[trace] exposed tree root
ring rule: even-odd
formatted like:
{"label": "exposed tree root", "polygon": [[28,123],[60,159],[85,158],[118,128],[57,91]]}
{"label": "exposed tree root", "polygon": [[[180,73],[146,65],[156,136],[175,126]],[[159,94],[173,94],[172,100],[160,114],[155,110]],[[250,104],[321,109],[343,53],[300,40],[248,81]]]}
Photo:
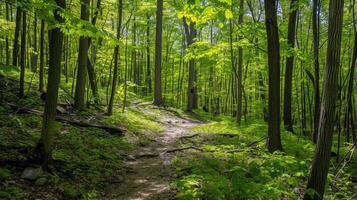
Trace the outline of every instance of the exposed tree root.
{"label": "exposed tree root", "polygon": [[197,136],[199,136],[199,135],[197,132],[196,134],[182,136],[178,138],[181,140],[184,139],[189,139],[193,138]]}
{"label": "exposed tree root", "polygon": [[167,150],[163,153],[173,153],[178,151],[182,151],[192,149],[202,152],[204,152],[204,150],[198,147],[192,146],[187,147],[178,148]]}

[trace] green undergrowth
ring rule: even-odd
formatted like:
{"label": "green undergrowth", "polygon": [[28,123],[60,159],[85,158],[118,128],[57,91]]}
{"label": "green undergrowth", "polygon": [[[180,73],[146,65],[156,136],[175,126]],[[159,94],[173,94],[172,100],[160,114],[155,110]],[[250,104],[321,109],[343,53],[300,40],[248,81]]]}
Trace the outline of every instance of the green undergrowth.
{"label": "green undergrowth", "polygon": [[[122,177],[126,170],[122,166],[123,155],[128,151],[134,147],[128,142],[126,137],[121,137],[107,132],[101,129],[91,128],[81,128],[61,123],[56,123],[56,131],[53,142],[53,162],[51,166],[52,172],[41,174],[46,180],[44,184],[36,185],[36,181],[28,181],[21,178],[21,175],[26,166],[33,165],[28,162],[27,159],[36,145],[40,136],[42,125],[42,117],[35,114],[31,114],[19,112],[17,109],[11,108],[11,104],[15,104],[33,109],[43,110],[43,104],[39,97],[39,93],[32,89],[28,89],[26,98],[22,99],[17,99],[18,83],[14,80],[0,77],[0,91],[2,104],[0,106],[0,199],[95,199],[95,196],[109,185],[122,181]],[[95,110],[90,110],[74,115],[80,119],[95,115]],[[101,122],[102,118],[97,118],[95,123],[105,123]],[[124,122],[119,122],[123,126],[129,126]]]}
{"label": "green undergrowth", "polygon": [[162,125],[158,122],[158,113],[151,113],[155,111],[150,110],[150,112],[145,110],[139,109],[135,107],[128,107],[130,108],[126,108],[125,112],[118,110],[115,111],[112,116],[108,117],[105,121],[111,124],[115,124],[119,123],[123,124],[127,127],[128,131],[138,134],[143,133],[147,133],[151,134],[161,132],[163,131]]}
{"label": "green undergrowth", "polygon": [[[176,169],[179,177],[173,184],[179,191],[178,198],[183,200],[198,199],[223,200],[248,199],[299,199],[303,195],[310,164],[313,156],[314,146],[309,140],[285,131],[282,132],[282,140],[284,151],[271,154],[266,151],[265,144],[265,137],[267,133],[267,126],[265,122],[259,121],[252,121],[251,124],[238,127],[232,119],[227,117],[210,117],[217,120],[195,127],[192,131],[201,135],[190,141],[203,149],[204,153],[177,156],[175,160]],[[343,171],[337,181],[333,181],[334,175],[332,169],[329,175],[329,185],[326,189],[325,199],[353,199],[353,188],[350,177],[351,173]],[[209,118],[207,115],[202,118]],[[334,187],[330,187],[333,183]]]}
{"label": "green undergrowth", "polygon": [[[116,180],[122,173],[121,168],[122,153],[132,147],[123,137],[112,135],[100,129],[88,128],[84,129],[68,125],[62,125],[58,123],[55,137],[53,154],[54,162],[53,166],[55,170],[48,178],[48,184],[41,186],[35,187],[35,193],[32,188],[35,182],[30,181],[20,180],[19,177],[24,169],[9,165],[2,166],[0,169],[0,178],[2,182],[0,185],[0,199],[22,199],[28,197],[34,197],[38,194],[45,193],[56,196],[61,195],[56,198],[76,199],[84,197],[93,191],[99,191]],[[36,115],[22,114],[16,114],[10,115],[1,107],[3,111],[0,114],[0,143],[1,149],[8,149],[0,152],[0,160],[16,160],[25,161],[30,150],[33,149],[40,136],[41,124],[42,118]],[[24,152],[19,150],[23,149],[28,149]]]}

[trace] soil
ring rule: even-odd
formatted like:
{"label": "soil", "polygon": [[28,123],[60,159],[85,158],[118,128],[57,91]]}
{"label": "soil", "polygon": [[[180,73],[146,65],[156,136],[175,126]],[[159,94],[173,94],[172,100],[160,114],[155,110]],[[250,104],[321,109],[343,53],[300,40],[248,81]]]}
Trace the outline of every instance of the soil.
{"label": "soil", "polygon": [[182,118],[172,115],[165,115],[161,117],[160,122],[165,126],[165,130],[162,134],[157,134],[156,138],[143,147],[138,147],[128,155],[124,165],[127,172],[122,178],[120,185],[111,187],[111,191],[107,192],[103,199],[135,200],[171,200],[176,199],[176,191],[170,187],[170,183],[175,173],[172,164],[175,153],[165,152],[179,147],[179,138],[183,136],[191,135],[190,129],[200,124],[200,122]]}

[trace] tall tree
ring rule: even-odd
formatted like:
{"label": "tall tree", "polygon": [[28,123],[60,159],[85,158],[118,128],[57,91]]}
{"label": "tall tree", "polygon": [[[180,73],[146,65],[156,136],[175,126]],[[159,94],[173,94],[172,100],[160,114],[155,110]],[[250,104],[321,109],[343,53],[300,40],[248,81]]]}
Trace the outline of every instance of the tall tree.
{"label": "tall tree", "polygon": [[[292,108],[292,81],[293,71],[294,59],[294,55],[289,55],[286,59],[285,77],[284,98],[284,114],[283,118],[284,120],[284,124],[287,130],[293,132]],[[290,9],[288,28],[288,44],[290,48],[294,48],[295,46],[295,41],[297,12],[297,6],[298,1],[296,0],[291,0]]]}
{"label": "tall tree", "polygon": [[161,77],[162,59],[162,28],[163,8],[163,0],[157,0],[156,22],[156,32],[155,53],[155,69],[154,90],[154,104],[158,106],[162,106],[163,105]]}
{"label": "tall tree", "polygon": [[[79,43],[78,61],[77,78],[75,94],[74,99],[74,108],[78,109],[80,110],[85,108],[85,97],[87,70],[87,64],[88,59],[87,55],[88,51],[88,37],[86,36],[80,36]],[[90,1],[88,0],[81,0],[81,20],[88,21],[89,19],[89,11]]]}
{"label": "tall tree", "polygon": [[280,51],[279,36],[277,18],[277,0],[264,0],[265,4],[264,4],[266,16],[266,21],[265,19],[266,26],[268,47],[268,51],[269,91],[269,99],[268,122],[268,132],[267,147],[270,152],[273,152],[277,150],[282,150],[282,147],[280,133]]}
{"label": "tall tree", "polygon": [[44,73],[45,75],[44,68],[44,54],[45,54],[44,50],[44,46],[45,40],[44,42],[45,33],[44,35],[45,25],[44,20],[41,20],[40,35],[40,60],[39,77],[39,90],[42,94],[44,87]]}
{"label": "tall tree", "polygon": [[[187,111],[191,112],[192,110],[197,108],[198,103],[197,94],[197,90],[195,82],[196,82],[196,76],[195,61],[192,57],[189,61],[189,68],[188,72],[189,72],[188,82],[187,101]],[[190,22],[188,25],[186,18],[184,17],[183,19],[183,23],[185,31],[186,39],[186,47],[189,48],[195,41],[196,36],[197,38],[197,31],[194,22]]]}
{"label": "tall tree", "polygon": [[313,0],[313,11],[312,16],[313,24],[312,22],[313,32],[313,45],[314,67],[314,127],[313,131],[312,138],[315,144],[317,142],[318,132],[319,123],[320,117],[320,86],[319,88],[320,83],[320,79],[319,58],[319,49],[320,47],[319,42],[319,38],[320,32],[319,34],[320,18],[319,19],[320,11],[320,0]]}
{"label": "tall tree", "polygon": [[353,49],[352,60],[349,73],[348,87],[347,90],[347,101],[345,117],[346,140],[348,142],[349,142],[351,137],[350,137],[352,132],[353,140],[354,142],[357,138],[356,139],[355,127],[355,123],[353,113],[353,99],[354,81],[354,77],[356,65],[357,57],[357,30],[355,18],[355,0],[353,0],[353,5],[352,3],[353,9],[352,13],[353,19],[354,40],[354,45]]}
{"label": "tall tree", "polygon": [[146,76],[147,94],[151,94],[152,92],[152,84],[151,71],[151,67],[150,50],[150,17],[151,16],[147,15],[147,22],[146,37],[147,41],[146,48],[146,65],[147,67],[146,72]]}
{"label": "tall tree", "polygon": [[[108,109],[107,111],[108,115],[110,115],[112,114],[115,96],[116,91],[116,87],[118,79],[118,67],[120,59],[118,58],[120,57],[119,50],[119,45],[117,45],[114,50],[114,66],[112,84],[110,100],[108,105]],[[122,9],[123,5],[122,0],[118,0],[118,18],[117,35],[117,39],[120,40],[120,34],[122,23]]]}
{"label": "tall tree", "polygon": [[[6,50],[5,48],[6,53],[5,51],[6,57],[6,65],[9,65],[10,64],[10,60],[9,45],[9,40],[8,36],[6,36],[5,41],[5,46]],[[6,0],[6,11],[5,13],[7,22],[8,21],[10,21],[10,17],[8,16],[10,16],[9,9],[9,4]]]}
{"label": "tall tree", "polygon": [[[239,47],[238,52],[238,62],[237,69],[238,67],[237,74],[238,72],[237,83],[237,117],[236,115],[237,123],[240,124],[241,123],[242,115],[242,111],[243,103],[242,105],[243,81],[243,48],[241,47]],[[243,24],[244,10],[244,0],[240,0],[240,8],[239,13],[238,24],[242,25]]]}
{"label": "tall tree", "polygon": [[[52,158],[52,152],[53,136],[56,130],[55,122],[56,114],[56,109],[58,98],[58,90],[60,82],[61,72],[61,59],[63,40],[63,35],[58,27],[49,31],[51,35],[49,45],[49,70],[48,75],[47,94],[44,113],[43,117],[41,137],[34,152],[38,154],[44,170],[48,170],[48,165]],[[61,17],[59,8],[54,10],[54,17],[57,22],[61,23],[64,21]],[[56,4],[63,9],[65,8],[65,0],[56,0]]]}
{"label": "tall tree", "polygon": [[20,62],[20,82],[19,80],[20,86],[19,93],[19,97],[22,98],[24,97],[24,92],[25,74],[26,52],[26,12],[24,11],[22,11],[22,28],[21,43]]}
{"label": "tall tree", "polygon": [[21,24],[21,15],[22,11],[20,7],[17,7],[16,12],[16,17],[14,38],[13,45],[12,61],[12,65],[15,66],[17,66],[18,56],[19,46],[18,44],[19,40],[19,36]]}
{"label": "tall tree", "polygon": [[[96,75],[94,67],[95,63],[96,51],[92,51],[92,58],[95,58],[93,59],[89,59],[88,55],[87,58],[87,69],[88,73],[89,81],[92,91],[94,99],[94,101],[97,105],[99,102],[99,96],[97,86]],[[93,26],[95,26],[101,9],[101,0],[97,0],[96,10],[95,11],[92,18],[91,22]],[[90,47],[92,42],[92,38],[88,38],[88,48]],[[96,49],[96,47],[92,45],[92,49]]]}
{"label": "tall tree", "polygon": [[329,0],[329,7],[328,30],[328,43],[326,57],[326,64],[324,72],[323,94],[322,98],[320,119],[318,131],[318,137],[315,154],[307,184],[307,189],[316,191],[313,195],[306,193],[304,197],[305,200],[312,200],[310,199],[318,200],[323,199],[324,192],[329,166],[333,135],[333,129],[335,116],[336,104],[338,93],[338,78],[340,70],[340,58],[342,30],[344,0]]}
{"label": "tall tree", "polygon": [[37,69],[37,56],[38,58],[37,53],[37,15],[35,12],[34,16],[33,27],[33,42],[32,46],[33,50],[31,56],[31,69],[34,73]]}

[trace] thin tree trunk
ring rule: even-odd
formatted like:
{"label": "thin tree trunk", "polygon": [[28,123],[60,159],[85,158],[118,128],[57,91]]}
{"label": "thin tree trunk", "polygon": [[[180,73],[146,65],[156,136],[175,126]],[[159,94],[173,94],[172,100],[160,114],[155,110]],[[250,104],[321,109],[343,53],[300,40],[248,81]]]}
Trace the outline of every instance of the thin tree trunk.
{"label": "thin tree trunk", "polygon": [[[236,119],[238,124],[240,125],[241,123],[243,106],[242,102],[243,84],[243,78],[242,74],[243,70],[243,48],[241,47],[239,47],[238,52],[237,75],[238,75],[237,80],[237,114]],[[240,11],[239,15],[238,24],[242,25],[243,24],[244,10],[244,0],[240,0]]]}
{"label": "thin tree trunk", "polygon": [[333,135],[333,130],[337,98],[338,94],[338,77],[340,70],[340,58],[342,30],[343,14],[343,10],[344,0],[330,0],[329,7],[328,36],[328,42],[326,58],[326,65],[324,73],[323,95],[322,98],[320,121],[318,131],[318,139],[315,154],[307,184],[307,189],[316,191],[314,195],[305,194],[304,199],[308,200],[312,199],[317,200],[323,200],[324,192],[329,166]]}
{"label": "thin tree trunk", "polygon": [[[112,115],[114,102],[115,98],[116,89],[118,78],[118,71],[120,59],[119,46],[120,45],[117,45],[114,50],[114,67],[112,83],[111,94],[108,106],[107,114],[110,115]],[[122,0],[118,0],[118,18],[117,35],[117,39],[120,40],[121,35],[120,30],[121,32],[122,20],[122,11],[123,5]]]}
{"label": "thin tree trunk", "polygon": [[[285,78],[284,97],[284,124],[287,130],[291,132],[293,132],[292,108],[292,79],[293,73],[294,57],[293,55],[289,55],[286,60]],[[289,20],[288,29],[288,44],[290,48],[294,48],[295,46],[296,23],[297,17],[297,0],[291,0]]]}
{"label": "thin tree trunk", "polygon": [[22,32],[21,41],[20,64],[21,69],[20,72],[20,82],[19,97],[22,98],[24,97],[24,90],[25,74],[26,52],[26,12],[24,11],[22,11]]}
{"label": "thin tree trunk", "polygon": [[[77,77],[75,94],[74,99],[74,108],[79,110],[83,110],[85,107],[85,96],[86,86],[87,68],[88,54],[87,56],[88,48],[88,37],[84,36],[80,36],[79,43],[78,62]],[[89,11],[90,1],[88,0],[81,0],[81,19],[85,21],[89,21]]]}
{"label": "thin tree trunk", "polygon": [[146,68],[147,66],[146,74],[147,94],[147,95],[152,93],[152,88],[151,71],[151,67],[150,50],[150,17],[148,14],[147,19],[147,26],[146,35],[147,39],[146,54]]}
{"label": "thin tree trunk", "polygon": [[[189,74],[187,98],[187,111],[192,112],[192,110],[196,108],[197,106],[197,92],[195,82],[195,60],[190,58],[189,63]],[[184,16],[183,21],[185,30],[187,47],[188,49],[194,42],[195,37],[196,39],[197,33],[197,32],[195,28],[195,23],[191,21],[190,25],[187,24],[186,19]]]}
{"label": "thin tree trunk", "polygon": [[157,0],[157,10],[156,17],[157,15],[156,29],[155,58],[155,79],[154,100],[154,104],[157,106],[161,106],[163,105],[162,92],[161,80],[162,56],[162,27],[163,7],[163,0]]}
{"label": "thin tree trunk", "polygon": [[39,90],[42,94],[43,91],[44,85],[44,31],[45,27],[44,20],[41,20],[40,37],[40,61],[39,78]]}
{"label": "thin tree trunk", "polygon": [[[59,28],[55,28],[51,30],[51,34],[49,52],[49,68],[47,90],[47,94],[44,113],[43,118],[43,123],[41,135],[39,142],[37,145],[35,153],[38,153],[44,170],[48,170],[48,165],[52,158],[52,152],[53,136],[56,130],[55,122],[56,114],[56,109],[58,98],[58,90],[60,82],[61,73],[61,55],[62,51],[63,35]],[[59,13],[59,10],[55,10],[54,15],[55,19],[60,22],[64,22]],[[57,5],[65,9],[65,0],[56,0]]]}
{"label": "thin tree trunk", "polygon": [[[94,101],[97,105],[99,102],[99,96],[97,86],[96,76],[95,71],[94,64],[95,66],[95,58],[90,60],[87,54],[87,69],[88,73],[89,81],[92,91],[94,99]],[[96,10],[94,13],[92,20],[92,25],[95,26],[97,20],[101,7],[101,0],[97,0]],[[92,42],[92,38],[88,38],[88,48],[90,47]],[[96,51],[92,51],[92,55],[93,58],[97,55],[93,55],[97,52]],[[93,48],[95,48],[94,46]]]}
{"label": "thin tree trunk", "polygon": [[270,152],[273,152],[277,150],[282,150],[281,140],[280,135],[280,51],[279,36],[277,18],[277,13],[276,9],[277,5],[277,0],[265,0],[266,21],[266,25],[268,45],[268,54],[269,76],[269,111],[268,122],[269,126],[268,131],[267,147]]}
{"label": "thin tree trunk", "polygon": [[[6,65],[9,65],[10,63],[10,59],[9,44],[9,39],[7,35],[6,37],[5,41],[6,61]],[[9,4],[6,0],[6,20],[9,21],[10,21],[9,16]]]}
{"label": "thin tree trunk", "polygon": [[353,14],[354,34],[354,44],[353,51],[352,60],[349,73],[348,87],[347,92],[347,108],[345,116],[346,141],[349,142],[350,142],[350,140],[351,132],[354,137],[352,138],[355,140],[354,120],[353,111],[353,98],[354,80],[354,76],[356,64],[357,56],[357,33],[355,21],[355,12],[354,8],[355,4],[355,0],[353,0]]}
{"label": "thin tree trunk", "polygon": [[313,142],[316,143],[317,141],[320,116],[320,89],[319,85],[320,80],[319,63],[319,30],[320,20],[319,16],[320,12],[320,0],[313,0],[313,13],[312,17],[313,23],[312,22],[313,32],[313,44],[314,66],[314,117],[314,128],[313,132],[312,137]]}
{"label": "thin tree trunk", "polygon": [[17,66],[18,56],[19,46],[18,44],[19,40],[19,36],[21,24],[21,16],[22,12],[20,7],[19,6],[16,10],[16,24],[14,36],[13,47],[12,64],[13,66]]}
{"label": "thin tree trunk", "polygon": [[34,36],[33,41],[34,39],[33,44],[33,52],[31,58],[31,68],[34,73],[37,69],[37,57],[38,59],[37,52],[37,15],[35,12],[34,17],[34,25],[33,23],[34,28],[33,32]]}

